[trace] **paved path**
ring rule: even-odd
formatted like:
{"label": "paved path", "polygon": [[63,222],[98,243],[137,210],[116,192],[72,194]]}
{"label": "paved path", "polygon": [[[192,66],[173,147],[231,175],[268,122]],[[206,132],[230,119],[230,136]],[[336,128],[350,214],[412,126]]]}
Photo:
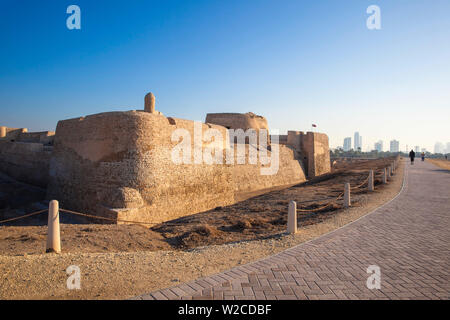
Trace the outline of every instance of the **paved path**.
{"label": "paved path", "polygon": [[[296,246],[285,251],[256,262],[234,268],[228,271],[185,284],[139,296],[135,299],[449,299],[450,291],[450,173],[431,164],[418,161],[414,166],[406,165],[405,183],[402,191],[395,199],[366,216],[349,225],[309,242]],[[381,276],[381,289],[367,289],[366,282],[369,276],[367,269],[371,265],[380,266]]]}

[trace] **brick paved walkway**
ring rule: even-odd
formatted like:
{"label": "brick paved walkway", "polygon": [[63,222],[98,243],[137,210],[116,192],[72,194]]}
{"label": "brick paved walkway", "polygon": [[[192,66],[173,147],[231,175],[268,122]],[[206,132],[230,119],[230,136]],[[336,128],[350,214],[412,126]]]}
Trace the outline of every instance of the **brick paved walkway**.
{"label": "brick paved walkway", "polygon": [[[449,299],[450,287],[450,253],[449,249],[450,237],[450,173],[426,162],[418,162],[413,166],[407,165],[404,188],[395,199],[366,216],[349,225],[316,239],[256,262],[234,268],[228,271],[185,284],[139,296],[134,299]],[[367,278],[371,275],[366,272],[369,265],[379,265],[381,272],[381,289],[369,290],[366,286]]]}

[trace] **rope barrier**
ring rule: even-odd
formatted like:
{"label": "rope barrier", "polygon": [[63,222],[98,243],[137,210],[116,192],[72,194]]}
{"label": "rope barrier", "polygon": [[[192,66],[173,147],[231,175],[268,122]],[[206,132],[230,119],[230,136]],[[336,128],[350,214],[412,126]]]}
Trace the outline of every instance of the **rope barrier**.
{"label": "rope barrier", "polygon": [[350,188],[353,190],[357,189],[361,187],[367,183],[369,179],[369,177],[367,177],[361,184],[355,187]]}
{"label": "rope barrier", "polygon": [[328,207],[332,204],[334,203],[332,202],[329,203],[321,207],[313,209],[307,210],[309,209],[297,209],[297,212],[316,212],[324,209]]}
{"label": "rope barrier", "polygon": [[43,209],[45,210],[42,210],[34,212],[18,217],[11,218],[3,220],[0,221],[0,224],[12,221],[18,220],[32,216],[40,214],[49,210],[47,209]]}
{"label": "rope barrier", "polygon": [[[328,207],[332,204],[334,204],[334,201],[332,201],[321,207],[313,209],[297,209],[297,212],[317,212],[324,209]],[[345,193],[340,193],[335,199],[335,201],[339,200],[344,194]]]}
{"label": "rope barrier", "polygon": [[[323,206],[318,208],[312,209],[297,209],[297,212],[311,212],[311,213],[320,211],[328,207],[334,203],[334,201],[336,201],[340,199],[344,194],[345,193],[342,193],[338,195],[338,197],[333,201],[331,201]],[[355,187],[351,188],[353,190],[357,189],[361,187],[368,182],[369,178],[369,175],[361,184]],[[306,202],[301,202],[304,203]],[[313,199],[312,201],[314,201]],[[317,201],[316,199],[315,201]]]}
{"label": "rope barrier", "polygon": [[116,222],[121,222],[133,224],[155,225],[164,224],[164,226],[180,226],[180,224],[170,224],[162,222],[157,223],[153,222],[135,221],[120,219],[116,219],[98,216],[82,213],[75,211],[60,208],[59,211],[68,213],[80,216],[88,217],[90,218],[104,220],[113,222],[118,223]]}

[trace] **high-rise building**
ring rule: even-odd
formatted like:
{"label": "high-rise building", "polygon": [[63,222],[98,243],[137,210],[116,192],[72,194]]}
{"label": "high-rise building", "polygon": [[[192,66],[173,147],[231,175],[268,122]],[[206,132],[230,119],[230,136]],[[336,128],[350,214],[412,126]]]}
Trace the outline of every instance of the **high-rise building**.
{"label": "high-rise building", "polygon": [[361,141],[360,137],[359,132],[355,132],[354,135],[354,150],[356,151],[360,149],[361,147],[360,143]]}
{"label": "high-rise building", "polygon": [[350,151],[351,147],[351,137],[347,137],[344,139],[343,150],[346,151]]}
{"label": "high-rise building", "polygon": [[399,141],[398,141],[394,139],[390,141],[390,152],[395,153],[399,152],[400,151],[399,148]]}
{"label": "high-rise building", "polygon": [[362,152],[362,136],[360,136],[359,143],[359,147]]}
{"label": "high-rise building", "polygon": [[383,150],[383,142],[384,141],[380,140],[374,144],[374,149],[378,151],[378,152],[382,152]]}
{"label": "high-rise building", "polygon": [[420,151],[420,146],[415,146],[414,151],[416,152],[414,153],[419,153]]}
{"label": "high-rise building", "polygon": [[444,147],[443,143],[439,142],[436,142],[435,146],[434,147],[434,153],[445,153]]}

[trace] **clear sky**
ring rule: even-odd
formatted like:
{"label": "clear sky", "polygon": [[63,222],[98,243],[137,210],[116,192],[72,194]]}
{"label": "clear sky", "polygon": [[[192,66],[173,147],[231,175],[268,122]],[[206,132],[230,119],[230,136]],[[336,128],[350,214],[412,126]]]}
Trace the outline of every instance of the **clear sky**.
{"label": "clear sky", "polygon": [[[58,120],[113,110],[143,109],[144,94],[151,91],[156,95],[157,109],[170,116],[203,121],[207,112],[252,112],[266,116],[272,129],[310,131],[312,122],[318,125],[317,130],[329,134],[331,147],[341,146],[345,137],[359,131],[363,138],[363,150],[373,147],[373,142],[382,139],[386,147],[393,138],[400,141],[401,149],[418,145],[432,151],[435,141],[450,142],[450,0],[353,0],[337,1],[265,0],[127,1],[62,1],[0,1],[0,124],[12,127],[26,127],[30,130],[53,130]],[[76,3],[81,9],[81,30],[70,30],[66,27],[67,7]],[[367,7],[374,4],[381,8],[381,30],[367,30]]]}

